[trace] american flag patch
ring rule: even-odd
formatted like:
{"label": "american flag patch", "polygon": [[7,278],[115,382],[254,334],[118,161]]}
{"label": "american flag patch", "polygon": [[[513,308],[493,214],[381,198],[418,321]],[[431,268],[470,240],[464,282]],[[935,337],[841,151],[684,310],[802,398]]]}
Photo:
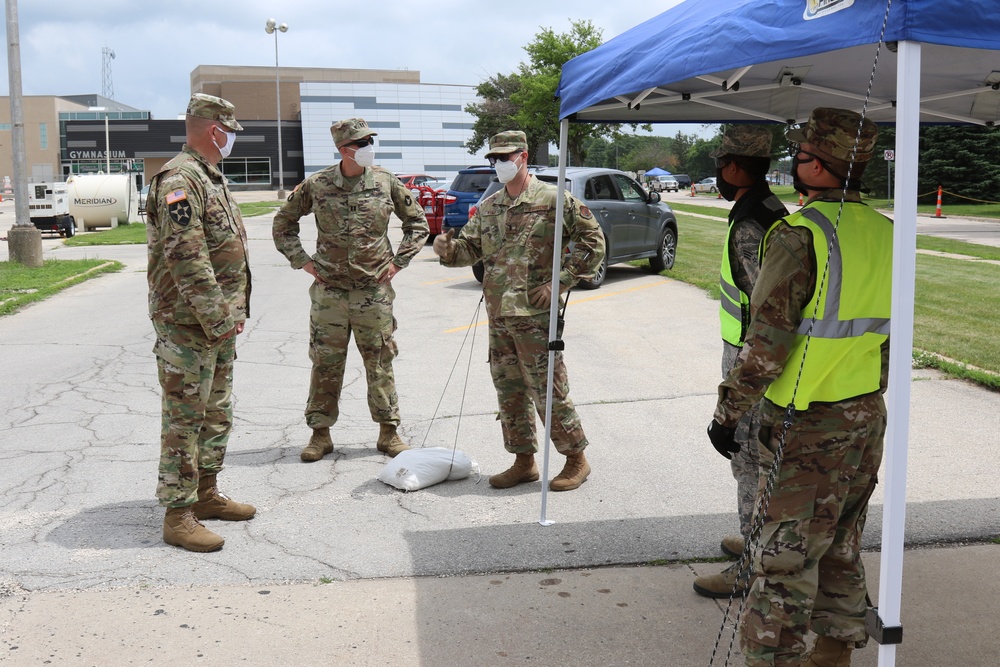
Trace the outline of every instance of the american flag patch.
{"label": "american flag patch", "polygon": [[183,190],[176,190],[166,195],[166,202],[168,205],[179,201],[186,200],[186,192]]}

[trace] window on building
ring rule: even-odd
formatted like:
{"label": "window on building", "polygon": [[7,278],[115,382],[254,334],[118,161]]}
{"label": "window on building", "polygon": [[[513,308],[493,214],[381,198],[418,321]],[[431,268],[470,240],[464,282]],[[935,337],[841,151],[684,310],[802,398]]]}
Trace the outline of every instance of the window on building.
{"label": "window on building", "polygon": [[218,166],[223,175],[233,184],[246,184],[267,185],[271,184],[270,158],[228,158],[221,161]]}
{"label": "window on building", "polygon": [[48,147],[47,124],[43,122],[40,125],[40,148],[44,150],[49,148]]}

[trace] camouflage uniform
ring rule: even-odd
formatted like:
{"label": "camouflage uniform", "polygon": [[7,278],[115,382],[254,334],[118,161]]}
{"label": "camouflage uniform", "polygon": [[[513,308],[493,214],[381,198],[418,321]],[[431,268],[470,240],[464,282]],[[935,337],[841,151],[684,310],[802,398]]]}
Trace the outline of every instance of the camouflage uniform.
{"label": "camouflage uniform", "polygon": [[[490,328],[489,361],[497,397],[505,447],[511,453],[534,453],[538,449],[533,409],[544,420],[548,356],[549,308],[536,308],[529,302],[528,291],[551,281],[556,197],[556,188],[531,177],[524,192],[512,201],[505,187],[484,201],[456,239],[450,256],[441,258],[441,265],[454,267],[471,265],[482,259],[484,266],[483,288]],[[592,276],[603,260],[605,249],[603,234],[591,212],[581,201],[566,192],[562,247],[573,241],[574,249],[563,261],[559,282],[564,286],[573,286],[582,278]],[[568,395],[569,386],[562,353],[555,352],[551,437],[558,452],[565,454],[582,452],[588,443],[575,408]]]}
{"label": "camouflage uniform", "polygon": [[[276,247],[297,270],[311,261],[320,277],[310,288],[310,358],[313,365],[305,417],[310,429],[330,427],[337,421],[349,340],[353,332],[366,369],[369,409],[374,422],[397,426],[400,420],[392,363],[398,352],[393,333],[397,325],[391,311],[395,293],[390,283],[380,284],[377,279],[393,264],[404,269],[424,245],[429,230],[422,208],[394,174],[379,167],[367,167],[359,178],[345,179],[338,164],[312,175],[295,189],[274,219],[272,233]],[[308,255],[299,238],[299,220],[310,213],[315,214],[318,236],[315,255]],[[402,220],[403,240],[394,254],[387,233],[392,212]]]}
{"label": "camouflage uniform", "polygon": [[[205,474],[213,475],[221,471],[232,424],[231,388],[236,355],[235,336],[221,338],[248,318],[251,283],[247,252],[247,239],[239,208],[230,195],[221,172],[185,144],[181,153],[166,164],[151,180],[147,208],[149,311],[156,335],[154,347],[163,394],[161,445],[157,498],[163,507],[183,507],[197,502],[199,478]],[[232,116],[217,119],[232,130],[242,129]],[[188,114],[199,115],[198,110],[189,107]]]}
{"label": "camouflage uniform", "polygon": [[[731,231],[729,236],[731,269],[735,285],[745,294],[750,295],[759,273],[759,251],[764,235],[787,211],[764,181],[753,186],[734,203],[729,216]],[[740,446],[740,451],[733,454],[731,461],[731,469],[738,486],[738,508],[741,536],[749,542],[754,507],[757,495],[759,461],[756,447],[759,418],[758,406],[752,406],[737,424],[735,439]],[[726,377],[734,366],[741,348],[723,340],[722,377]]]}
{"label": "camouflage uniform", "polygon": [[[784,436],[784,455],[768,506],[753,570],[759,575],[750,591],[741,626],[741,646],[749,666],[798,665],[805,650],[804,635],[810,631],[861,647],[866,641],[864,626],[866,587],[859,543],[881,459],[886,417],[881,391],[833,403],[815,403],[795,414],[794,423]],[[764,489],[779,443],[786,409],[760,397],[778,376],[799,370],[784,365],[795,340],[804,305],[810,301],[823,267],[816,266],[811,232],[781,222],[771,232],[764,260],[751,300],[752,321],[736,366],[719,388],[719,400],[714,419],[726,426],[732,426],[750,409],[760,401],[760,492]],[[882,347],[881,386],[884,392],[888,369],[888,341]],[[840,201],[843,190],[829,190],[811,201]],[[845,207],[863,207],[858,192],[848,190]],[[881,219],[875,211],[866,214]]]}

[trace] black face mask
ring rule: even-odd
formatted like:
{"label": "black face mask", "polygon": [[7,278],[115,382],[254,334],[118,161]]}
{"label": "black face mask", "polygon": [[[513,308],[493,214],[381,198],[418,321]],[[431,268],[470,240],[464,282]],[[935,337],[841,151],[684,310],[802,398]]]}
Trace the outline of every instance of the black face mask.
{"label": "black face mask", "polygon": [[804,196],[808,196],[809,190],[814,190],[825,189],[819,187],[813,186],[801,180],[798,174],[798,166],[801,164],[806,164],[818,158],[811,156],[806,160],[799,160],[797,152],[792,158],[791,172],[793,179],[793,189]]}
{"label": "black face mask", "polygon": [[732,184],[725,180],[722,174],[723,170],[722,168],[717,168],[716,173],[716,184],[721,195],[728,201],[734,201],[740,188],[737,186]]}

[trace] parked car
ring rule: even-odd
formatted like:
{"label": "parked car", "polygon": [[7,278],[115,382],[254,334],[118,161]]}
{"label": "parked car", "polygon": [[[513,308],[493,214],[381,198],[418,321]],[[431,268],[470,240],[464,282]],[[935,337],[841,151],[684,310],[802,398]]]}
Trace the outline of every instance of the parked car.
{"label": "parked car", "polygon": [[678,182],[673,175],[661,175],[652,178],[649,182],[649,188],[651,192],[673,191],[677,193],[679,186]]}
{"label": "parked car", "polygon": [[[567,189],[585,203],[600,223],[605,239],[607,252],[604,261],[592,279],[580,281],[579,286],[585,289],[598,289],[604,281],[608,265],[638,259],[648,259],[650,269],[657,274],[673,267],[678,236],[676,219],[668,204],[661,202],[659,193],[647,193],[637,182],[622,171],[602,168],[568,167],[566,171]],[[558,168],[543,168],[533,173],[541,180],[555,184],[558,179]],[[503,185],[494,179],[477,204],[501,189]],[[472,267],[476,279],[482,282],[484,274],[482,262]]]}
{"label": "parked car", "polygon": [[490,166],[473,166],[459,171],[445,197],[444,216],[442,227],[442,233],[452,229],[457,233],[469,220],[469,207],[477,202],[488,187],[491,180],[495,180],[495,170]]}
{"label": "parked car", "polygon": [[434,177],[424,174],[397,174],[397,176],[403,183],[406,187],[411,189],[417,186],[422,185],[429,181],[435,181]]}
{"label": "parked car", "polygon": [[692,185],[692,180],[689,175],[685,174],[673,174],[674,177],[678,184],[679,189],[689,190]]}
{"label": "parked car", "polygon": [[694,184],[695,191],[699,193],[717,193],[718,191],[717,185],[715,177],[708,177]]}

